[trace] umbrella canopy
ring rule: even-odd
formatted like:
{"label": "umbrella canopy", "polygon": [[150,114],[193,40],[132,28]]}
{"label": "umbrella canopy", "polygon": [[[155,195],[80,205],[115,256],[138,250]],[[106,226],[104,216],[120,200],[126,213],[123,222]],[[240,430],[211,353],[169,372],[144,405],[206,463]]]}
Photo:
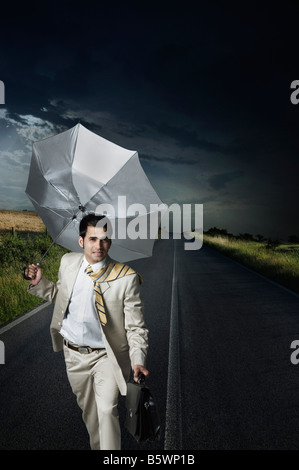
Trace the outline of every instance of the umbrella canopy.
{"label": "umbrella canopy", "polygon": [[127,261],[152,255],[153,246],[159,225],[157,221],[166,209],[153,188],[141,166],[137,151],[123,148],[93,133],[79,123],[73,128],[41,141],[34,143],[26,193],[42,219],[55,243],[73,251],[81,251],[78,241],[80,221],[85,214],[92,212],[106,214],[113,227],[112,244],[110,250],[111,256],[120,261]]}

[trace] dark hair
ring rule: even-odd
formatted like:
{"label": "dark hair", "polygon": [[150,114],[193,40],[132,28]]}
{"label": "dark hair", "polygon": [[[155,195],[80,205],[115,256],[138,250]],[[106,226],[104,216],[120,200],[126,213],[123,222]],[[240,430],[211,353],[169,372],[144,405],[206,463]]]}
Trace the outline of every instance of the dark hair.
{"label": "dark hair", "polygon": [[[94,213],[90,213],[86,215],[85,215],[80,222],[79,229],[79,233],[82,238],[85,238],[88,226],[92,226],[94,227],[99,226],[103,227],[107,232],[108,230],[108,235],[111,235],[107,238],[110,238],[112,233],[112,229],[111,224],[107,217],[103,215],[97,215]],[[101,223],[99,222],[104,221]]]}

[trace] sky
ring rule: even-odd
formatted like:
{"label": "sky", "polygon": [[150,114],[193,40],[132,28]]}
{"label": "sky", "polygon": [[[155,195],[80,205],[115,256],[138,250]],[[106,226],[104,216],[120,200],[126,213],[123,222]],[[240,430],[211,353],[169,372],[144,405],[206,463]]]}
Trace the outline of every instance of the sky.
{"label": "sky", "polygon": [[298,141],[299,106],[291,101],[291,83],[299,78],[298,55],[298,6],[296,2],[232,2],[208,1],[186,2],[81,1],[54,0],[1,6],[0,25],[0,79],[5,83],[5,104],[0,105],[0,209],[33,209],[25,192],[31,159],[32,143],[71,128],[80,122],[90,130],[123,147],[139,151],[140,163],[164,204],[203,204],[204,230],[215,226],[233,233],[261,234],[266,237],[286,239],[291,235],[299,236],[298,197],[299,146]]}

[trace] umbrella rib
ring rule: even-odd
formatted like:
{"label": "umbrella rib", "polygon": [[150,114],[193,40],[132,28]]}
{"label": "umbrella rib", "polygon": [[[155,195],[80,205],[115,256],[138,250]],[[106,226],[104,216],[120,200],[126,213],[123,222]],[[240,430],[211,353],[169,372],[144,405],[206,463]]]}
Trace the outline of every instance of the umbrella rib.
{"label": "umbrella rib", "polygon": [[[114,175],[107,182],[102,185],[100,189],[93,194],[93,196],[91,196],[89,202],[93,200],[93,199],[99,192],[100,191],[104,190],[111,181],[111,179],[115,178],[116,175],[123,170],[126,165],[130,162],[133,157],[137,154],[137,156],[139,163],[141,167],[142,168],[138,155],[138,151],[134,151],[136,152],[126,161],[122,167],[118,169]],[[151,184],[149,181],[149,180],[147,181]]]}
{"label": "umbrella rib", "polygon": [[[49,184],[63,197],[67,202],[68,200],[69,202],[70,196],[65,194],[60,188],[50,181],[49,180]],[[75,191],[75,195],[76,195],[79,202],[79,204],[77,205],[81,205],[81,202],[76,190]]]}
{"label": "umbrella rib", "polygon": [[[76,188],[74,184],[73,177],[73,173],[71,170],[71,173],[72,185],[76,195],[79,201],[79,206],[82,206],[82,204]],[[72,160],[72,166],[74,163],[74,161],[77,149],[79,134],[79,130],[78,131],[77,138],[75,142],[73,155]],[[80,123],[80,121],[78,121],[78,126]],[[77,128],[80,129],[79,127]]]}

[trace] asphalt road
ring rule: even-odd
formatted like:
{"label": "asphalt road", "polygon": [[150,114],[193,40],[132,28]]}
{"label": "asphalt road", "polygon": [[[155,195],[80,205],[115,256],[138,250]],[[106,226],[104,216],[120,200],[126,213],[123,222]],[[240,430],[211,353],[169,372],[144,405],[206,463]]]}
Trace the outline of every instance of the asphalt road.
{"label": "asphalt road", "polygon": [[[147,364],[152,373],[148,383],[158,403],[162,425],[161,441],[137,444],[124,428],[124,399],[120,400],[120,417],[122,425],[122,448],[153,450],[165,449],[204,450],[271,450],[277,449],[290,450],[299,448],[299,365],[292,364],[290,358],[292,341],[299,339],[299,297],[293,294],[207,247],[197,251],[184,251],[182,240],[173,241],[161,240],[156,243],[153,257],[131,263],[142,275],[145,281],[142,288],[147,323],[150,331],[150,346]],[[5,345],[5,364],[0,366],[0,450],[89,450],[88,437],[74,396],[67,381],[62,354],[52,352],[49,327],[53,306],[48,306],[6,331],[0,331],[0,339]],[[175,265],[175,280],[172,274]]]}
{"label": "asphalt road", "polygon": [[208,247],[195,252],[177,250],[177,261],[179,297],[179,309],[182,331],[181,363],[183,416],[183,449],[241,450],[286,450],[299,449],[299,366],[291,363],[290,356],[293,351],[290,347],[292,341],[299,339],[299,297],[281,288]]}

